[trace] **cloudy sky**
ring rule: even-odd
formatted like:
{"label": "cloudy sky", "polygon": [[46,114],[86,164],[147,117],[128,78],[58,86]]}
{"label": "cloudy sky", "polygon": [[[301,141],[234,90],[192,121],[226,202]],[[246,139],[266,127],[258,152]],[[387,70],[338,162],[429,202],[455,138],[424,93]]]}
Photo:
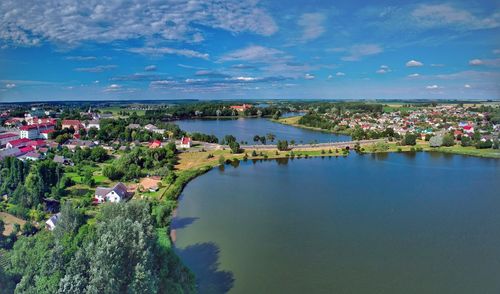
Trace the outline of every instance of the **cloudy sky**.
{"label": "cloudy sky", "polygon": [[281,1],[237,0],[233,1],[177,0],[80,1],[76,0],[2,0],[0,4],[0,102],[15,101],[139,99],[171,99],[194,98],[204,99],[277,98],[387,99],[402,98],[500,99],[500,1],[369,1],[333,1],[297,0]]}

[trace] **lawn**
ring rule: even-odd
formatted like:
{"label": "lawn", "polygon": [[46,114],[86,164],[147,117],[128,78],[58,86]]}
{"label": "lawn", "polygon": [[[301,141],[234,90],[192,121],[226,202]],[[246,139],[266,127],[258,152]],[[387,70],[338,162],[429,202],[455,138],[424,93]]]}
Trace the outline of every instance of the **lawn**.
{"label": "lawn", "polygon": [[4,220],[5,226],[3,234],[6,236],[10,234],[13,230],[14,226],[14,224],[18,223],[21,227],[27,222],[15,216],[5,212],[0,212],[0,219]]}

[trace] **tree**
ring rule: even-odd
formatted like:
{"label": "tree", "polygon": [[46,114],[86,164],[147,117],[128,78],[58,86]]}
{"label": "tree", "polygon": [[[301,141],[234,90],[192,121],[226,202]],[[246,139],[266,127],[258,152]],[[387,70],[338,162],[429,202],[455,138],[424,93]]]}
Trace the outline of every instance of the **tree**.
{"label": "tree", "polygon": [[86,170],[84,173],[83,178],[82,180],[83,184],[88,185],[90,187],[94,187],[95,185],[95,180],[91,171],[90,170]]}
{"label": "tree", "polygon": [[276,135],[272,133],[268,133],[266,136],[266,137],[269,141],[274,142],[275,138],[276,140]]}
{"label": "tree", "polygon": [[412,133],[406,133],[403,139],[403,145],[409,145],[413,146],[417,144],[416,143],[417,135]]}
{"label": "tree", "polygon": [[90,157],[89,159],[95,162],[103,162],[107,160],[108,159],[108,155],[106,150],[102,147],[101,146],[97,146],[97,147],[92,148],[90,153]]}
{"label": "tree", "polygon": [[264,136],[260,136],[259,141],[260,139],[261,144],[265,145],[266,143],[266,137]]}
{"label": "tree", "polygon": [[443,136],[443,145],[445,146],[449,146],[447,147],[455,145],[454,136],[451,134],[448,133]]}
{"label": "tree", "polygon": [[56,226],[53,232],[57,240],[61,240],[65,237],[74,237],[78,231],[79,227],[83,225],[85,220],[83,211],[80,209],[74,208],[70,201],[66,201],[62,205],[59,218]]}
{"label": "tree", "polygon": [[465,147],[470,146],[472,145],[472,141],[469,136],[462,136],[461,139],[461,146]]}
{"label": "tree", "polygon": [[230,142],[229,141],[229,146],[231,150],[231,152],[236,154],[237,153],[241,153],[241,151],[240,144],[238,142],[234,141]]}
{"label": "tree", "polygon": [[260,136],[259,135],[255,135],[253,138],[253,141],[256,143],[260,141]]}
{"label": "tree", "polygon": [[288,141],[286,140],[279,140],[277,144],[277,149],[281,151],[285,151],[288,150]]}

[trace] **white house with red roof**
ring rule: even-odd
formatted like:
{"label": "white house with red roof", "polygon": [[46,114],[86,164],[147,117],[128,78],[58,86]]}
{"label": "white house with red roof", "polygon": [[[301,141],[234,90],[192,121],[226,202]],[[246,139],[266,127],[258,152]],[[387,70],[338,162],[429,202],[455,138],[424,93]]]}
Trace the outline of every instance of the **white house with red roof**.
{"label": "white house with red roof", "polygon": [[53,130],[54,128],[54,124],[31,124],[33,125],[28,125],[20,127],[20,137],[23,138],[32,139],[36,139],[41,137],[40,132],[47,130]]}
{"label": "white house with red roof", "polygon": [[238,111],[238,112],[242,112],[246,110],[251,108],[253,106],[249,104],[244,104],[242,105],[236,105],[230,106],[230,108]]}
{"label": "white house with red roof", "polygon": [[10,141],[6,144],[6,148],[13,148],[17,147],[19,148],[27,146],[28,142],[32,141],[31,140],[26,138],[20,138],[22,139],[18,139]]}
{"label": "white house with red roof", "polygon": [[179,146],[181,148],[190,148],[191,146],[192,141],[190,137],[185,136],[184,135],[181,139]]}

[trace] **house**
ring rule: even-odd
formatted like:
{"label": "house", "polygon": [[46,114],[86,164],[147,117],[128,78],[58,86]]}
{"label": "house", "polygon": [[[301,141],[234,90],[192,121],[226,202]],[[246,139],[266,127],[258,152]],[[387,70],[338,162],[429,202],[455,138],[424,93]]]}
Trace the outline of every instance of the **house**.
{"label": "house", "polygon": [[23,147],[27,146],[27,143],[31,141],[30,139],[24,138],[20,138],[22,139],[18,139],[10,141],[6,144],[6,148]]}
{"label": "house", "polygon": [[32,151],[31,151],[27,153],[19,158],[19,159],[23,160],[27,160],[36,161],[42,158],[42,155],[40,153]]}
{"label": "house", "polygon": [[12,156],[12,157],[16,157],[23,154],[18,147],[14,147],[9,149],[0,150],[0,160],[4,158]]}
{"label": "house", "polygon": [[151,124],[148,124],[144,126],[144,130],[145,129],[149,131],[153,131],[154,129],[158,129],[157,128],[156,126]]}
{"label": "house", "polygon": [[45,139],[45,140],[49,139],[50,134],[54,132],[56,130],[52,129],[46,129],[48,130],[44,130],[40,132],[40,138]]}
{"label": "house", "polygon": [[74,164],[71,159],[68,159],[63,156],[57,155],[55,155],[53,161],[57,163],[59,163],[63,165],[68,165],[73,166]]}
{"label": "house", "polygon": [[98,131],[100,128],[100,122],[97,118],[97,120],[91,120],[87,122],[86,128],[87,130],[91,128],[96,128]]}
{"label": "house", "polygon": [[249,104],[244,104],[242,105],[236,105],[230,106],[230,108],[239,112],[242,112],[246,110],[251,108],[253,106]]}
{"label": "house", "polygon": [[130,124],[125,128],[130,129],[139,129],[142,127],[138,124],[131,124],[133,123]]}
{"label": "house", "polygon": [[95,144],[91,141],[82,140],[74,139],[70,139],[63,145],[72,151],[74,151],[77,147],[84,148],[90,148],[95,146]]}
{"label": "house", "polygon": [[40,132],[47,130],[53,130],[54,128],[54,124],[31,124],[33,125],[28,125],[20,127],[20,137],[22,138],[35,139],[40,138]]}
{"label": "house", "polygon": [[5,146],[9,141],[13,141],[14,140],[19,139],[19,135],[14,133],[4,133],[0,134],[0,147]]}
{"label": "house", "polygon": [[35,149],[39,149],[46,146],[46,141],[44,140],[33,140],[29,142],[28,141],[27,146],[33,147],[31,148]]}
{"label": "house", "polygon": [[165,130],[163,129],[161,129],[157,127],[156,126],[151,124],[148,124],[144,126],[144,130],[145,129],[152,132],[160,134],[164,134]]}
{"label": "house", "polygon": [[57,213],[49,218],[45,223],[46,223],[46,228],[51,231],[53,231],[55,228],[60,218],[61,214],[62,213]]}
{"label": "house", "polygon": [[97,187],[95,192],[94,203],[97,204],[105,202],[119,202],[123,200],[127,197],[127,188],[124,183],[118,182],[114,187],[110,188],[101,187]]}
{"label": "house", "polygon": [[152,149],[160,148],[162,143],[160,142],[162,141],[156,140],[155,140],[149,144],[149,148]]}
{"label": "house", "polygon": [[467,133],[474,133],[474,127],[470,125],[467,125],[463,127],[464,132]]}
{"label": "house", "polygon": [[183,136],[181,139],[179,146],[181,148],[190,148],[191,146],[192,141],[190,137]]}
{"label": "house", "polygon": [[65,128],[69,129],[72,127],[77,133],[82,127],[82,125],[80,121],[78,120],[63,120],[62,123],[62,129],[66,129]]}

